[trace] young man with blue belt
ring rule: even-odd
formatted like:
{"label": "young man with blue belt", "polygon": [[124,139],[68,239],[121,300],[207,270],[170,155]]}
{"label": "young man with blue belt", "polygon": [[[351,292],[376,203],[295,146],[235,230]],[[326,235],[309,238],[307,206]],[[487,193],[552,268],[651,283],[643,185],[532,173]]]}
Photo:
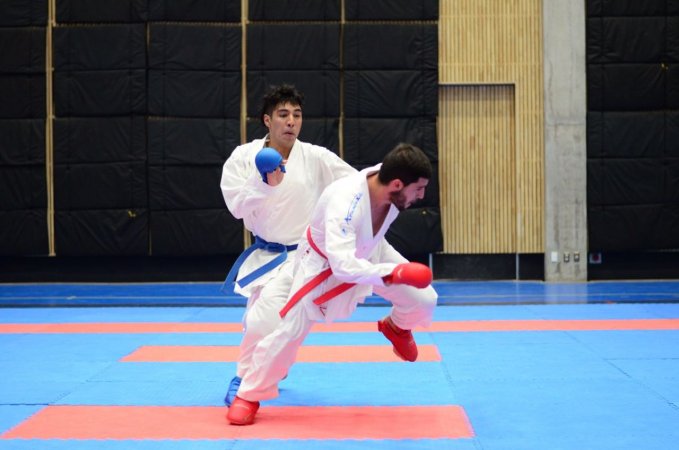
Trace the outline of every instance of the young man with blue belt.
{"label": "young man with blue belt", "polygon": [[[266,136],[237,147],[224,164],[220,186],[226,205],[235,218],[243,220],[245,228],[255,235],[255,243],[242,254],[227,277],[223,288],[230,290],[235,280],[234,291],[248,298],[244,322],[244,335],[241,343],[236,375],[231,380],[225,400],[226,405],[231,405],[243,375],[250,369],[252,353],[257,342],[274,329],[280,320],[277,311],[285,304],[290,286],[286,286],[285,277],[275,284],[269,283],[280,272],[289,271],[297,245],[309,221],[314,207],[325,187],[334,181],[357,171],[332,152],[323,147],[300,141],[298,137],[302,126],[303,95],[290,85],[281,85],[272,88],[263,98],[260,119],[269,132]],[[269,305],[252,313],[253,304]]]}

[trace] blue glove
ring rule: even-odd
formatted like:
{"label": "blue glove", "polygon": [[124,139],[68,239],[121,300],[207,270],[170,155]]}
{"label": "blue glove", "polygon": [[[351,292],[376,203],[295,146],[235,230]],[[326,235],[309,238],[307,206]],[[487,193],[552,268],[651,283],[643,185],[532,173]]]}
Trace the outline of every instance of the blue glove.
{"label": "blue glove", "polygon": [[273,172],[280,166],[281,171],[285,173],[285,167],[282,163],[283,159],[279,152],[270,147],[263,147],[257,154],[255,158],[255,162],[257,169],[260,173],[264,182],[267,182],[266,174]]}

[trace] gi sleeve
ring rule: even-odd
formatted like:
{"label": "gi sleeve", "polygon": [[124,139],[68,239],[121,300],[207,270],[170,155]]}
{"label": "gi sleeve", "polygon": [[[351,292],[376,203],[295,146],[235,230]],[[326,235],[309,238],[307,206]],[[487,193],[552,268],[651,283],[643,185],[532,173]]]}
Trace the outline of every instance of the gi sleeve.
{"label": "gi sleeve", "polygon": [[263,214],[266,200],[275,188],[263,182],[261,176],[254,165],[254,156],[252,161],[248,160],[250,153],[244,145],[236,148],[224,164],[221,178],[220,187],[227,207],[236,219],[244,219],[244,224],[248,229],[252,229],[252,225],[257,219],[258,214]]}
{"label": "gi sleeve", "polygon": [[347,214],[344,218],[336,215],[330,215],[325,222],[325,247],[326,255],[334,277],[343,282],[369,285],[384,286],[383,276],[390,274],[397,264],[391,263],[374,263],[364,258],[356,257],[357,239],[357,223],[363,220],[371,220],[369,209],[367,214],[357,214],[358,210],[351,214]]}
{"label": "gi sleeve", "polygon": [[320,147],[315,147],[314,149],[317,153],[316,157],[320,163],[320,174],[323,186],[326,186],[336,180],[344,177],[348,175],[354,174],[358,171],[343,160],[337,155],[330,150]]}
{"label": "gi sleeve", "polygon": [[391,262],[397,264],[401,264],[406,263],[410,261],[399,253],[387,240],[383,238],[379,245],[380,257],[380,261],[385,262]]}

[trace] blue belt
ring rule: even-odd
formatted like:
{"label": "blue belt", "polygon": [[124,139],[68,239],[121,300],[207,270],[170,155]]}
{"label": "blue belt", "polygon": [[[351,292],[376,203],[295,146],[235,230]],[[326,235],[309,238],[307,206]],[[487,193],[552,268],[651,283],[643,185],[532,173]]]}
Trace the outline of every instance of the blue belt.
{"label": "blue belt", "polygon": [[221,289],[225,293],[230,292],[231,285],[235,280],[241,266],[247,257],[253,252],[258,249],[263,249],[267,251],[280,254],[270,261],[242,278],[236,282],[241,288],[246,286],[256,279],[283,263],[287,258],[287,252],[292,251],[297,249],[297,244],[288,246],[278,243],[268,242],[255,235],[255,242],[240,255],[235,262],[229,272],[225,280]]}

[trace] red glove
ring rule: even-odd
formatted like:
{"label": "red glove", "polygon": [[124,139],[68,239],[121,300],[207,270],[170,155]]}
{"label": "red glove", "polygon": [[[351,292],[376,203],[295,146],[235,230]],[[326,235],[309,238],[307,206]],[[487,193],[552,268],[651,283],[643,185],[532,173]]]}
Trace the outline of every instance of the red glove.
{"label": "red glove", "polygon": [[404,284],[420,288],[424,288],[430,285],[432,281],[432,273],[429,267],[424,264],[413,262],[398,264],[390,274],[382,278],[386,284]]}

